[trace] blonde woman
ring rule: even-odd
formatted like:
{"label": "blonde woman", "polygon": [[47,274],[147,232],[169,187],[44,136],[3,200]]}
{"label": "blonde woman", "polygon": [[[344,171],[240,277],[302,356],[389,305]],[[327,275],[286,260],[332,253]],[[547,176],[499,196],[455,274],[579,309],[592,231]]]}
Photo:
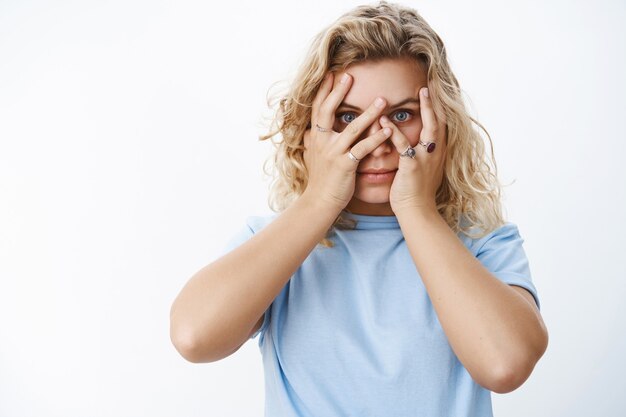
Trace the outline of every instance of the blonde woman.
{"label": "blonde woman", "polygon": [[235,353],[246,340],[257,337],[265,368],[266,416],[492,416],[490,392],[505,393],[515,390],[527,379],[547,347],[548,337],[517,226],[502,219],[494,160],[485,153],[478,122],[467,114],[458,82],[450,69],[442,40],[415,10],[383,1],[376,5],[356,7],[318,34],[288,92],[281,98],[272,129],[263,139],[279,137],[272,162],[276,175],[271,196],[272,216],[250,216],[246,226],[228,243],[223,256],[198,271],[183,288],[171,308],[171,338],[180,355],[192,362],[214,362]]}

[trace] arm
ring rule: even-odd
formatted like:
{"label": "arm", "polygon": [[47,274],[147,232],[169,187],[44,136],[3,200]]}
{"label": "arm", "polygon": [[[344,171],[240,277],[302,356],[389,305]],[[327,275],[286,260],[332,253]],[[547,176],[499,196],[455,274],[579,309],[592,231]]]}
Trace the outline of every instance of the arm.
{"label": "arm", "polygon": [[440,322],[456,355],[477,383],[494,392],[503,393],[513,391],[527,379],[536,364],[547,348],[548,338],[547,330],[531,294],[521,288],[508,285],[492,275],[462,243],[435,209],[429,208],[410,208],[396,213],[412,257],[429,295]]}
{"label": "arm", "polygon": [[217,361],[235,352],[249,337],[259,325],[265,311],[300,265],[323,237],[338,215],[340,210],[330,208],[305,193],[273,221],[243,244],[200,270],[186,284],[173,303],[170,313],[170,336],[174,345],[184,358],[194,363]]}
{"label": "arm", "polygon": [[303,195],[270,224],[239,247],[197,272],[190,280],[173,303],[170,314],[170,335],[175,346],[184,357],[193,362],[216,361],[236,351],[247,339],[266,310],[293,274],[325,234],[354,194],[357,164],[349,158],[348,148],[364,157],[386,140],[392,131],[382,129],[354,143],[381,113],[387,102],[381,98],[374,100],[366,111],[354,121],[354,127],[339,133],[320,126],[333,126],[337,109],[351,85],[352,78],[346,73],[334,86],[334,74],[329,72],[319,88],[313,101],[311,125],[318,126],[315,130],[306,129],[303,136],[304,151],[302,155],[308,176],[307,187]]}
{"label": "arm", "polygon": [[447,151],[447,125],[445,117],[437,118],[427,88],[420,88],[420,113],[423,125],[419,135],[419,140],[436,142],[436,151],[416,152],[408,157],[401,157],[408,146],[414,147],[418,143],[418,137],[408,137],[388,119],[381,118],[381,124],[394,130],[391,138],[400,156],[399,166],[390,191],[390,204],[397,217],[411,255],[424,284],[442,327],[455,354],[477,383],[494,392],[503,393],[516,389],[527,379],[536,363],[546,350],[548,339],[547,331],[536,305],[519,292],[524,290],[508,285],[491,274],[460,240],[437,211],[436,194],[442,182]]}

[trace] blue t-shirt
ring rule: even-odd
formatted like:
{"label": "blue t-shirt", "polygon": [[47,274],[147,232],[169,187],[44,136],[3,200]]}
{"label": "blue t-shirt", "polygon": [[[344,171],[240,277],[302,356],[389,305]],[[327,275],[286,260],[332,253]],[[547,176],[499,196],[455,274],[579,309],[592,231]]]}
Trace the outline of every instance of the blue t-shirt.
{"label": "blue t-shirt", "polygon": [[[265,415],[269,417],[371,416],[492,417],[491,392],[476,383],[452,350],[410,254],[396,217],[356,215],[343,212],[359,222],[354,230],[338,230],[331,238],[335,245],[331,249],[318,244],[279,293],[265,313],[262,327],[251,338],[260,335],[258,342],[263,358],[265,385]],[[528,263],[516,225],[509,222],[481,239],[471,239],[461,233],[457,234],[465,245],[494,276],[506,283],[521,286],[530,291],[539,307],[537,292],[532,282]],[[248,217],[247,224],[226,246],[227,251],[240,245],[273,220],[278,214]]]}

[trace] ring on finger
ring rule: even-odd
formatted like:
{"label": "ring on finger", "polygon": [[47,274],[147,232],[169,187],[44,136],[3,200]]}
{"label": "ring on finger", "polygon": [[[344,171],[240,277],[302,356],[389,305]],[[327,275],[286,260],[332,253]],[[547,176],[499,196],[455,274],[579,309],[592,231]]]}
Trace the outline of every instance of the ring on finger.
{"label": "ring on finger", "polygon": [[419,139],[419,144],[423,146],[425,146],[424,147],[428,153],[432,153],[435,150],[436,146],[435,142],[429,141],[425,143],[420,140]]}
{"label": "ring on finger", "polygon": [[331,132],[332,130],[333,129],[326,128],[322,128],[324,127],[318,126],[320,125],[316,123],[316,129],[321,132]]}
{"label": "ring on finger", "polygon": [[357,158],[351,153],[353,152],[349,151],[348,156],[350,159],[356,162],[360,161],[361,160]]}
{"label": "ring on finger", "polygon": [[409,157],[413,159],[415,159],[415,149],[410,146],[408,146],[406,150],[402,153],[401,152],[400,157]]}

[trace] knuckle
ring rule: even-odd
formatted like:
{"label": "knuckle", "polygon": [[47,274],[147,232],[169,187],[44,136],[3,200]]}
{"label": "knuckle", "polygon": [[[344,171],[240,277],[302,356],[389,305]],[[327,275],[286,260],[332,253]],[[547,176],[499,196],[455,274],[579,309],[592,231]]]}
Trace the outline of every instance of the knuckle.
{"label": "knuckle", "polygon": [[326,101],[322,101],[324,102],[319,103],[317,107],[317,114],[318,116],[324,112],[326,107]]}
{"label": "knuckle", "polygon": [[332,104],[329,98],[322,103],[319,108],[319,114],[325,115],[331,113],[331,110]]}
{"label": "knuckle", "polygon": [[330,102],[334,102],[338,100],[341,93],[336,89],[335,89],[331,91],[330,92],[327,97],[326,101]]}
{"label": "knuckle", "polygon": [[366,114],[368,118],[375,118],[379,113],[380,111],[381,110],[373,105],[368,108],[368,109],[365,114]]}

